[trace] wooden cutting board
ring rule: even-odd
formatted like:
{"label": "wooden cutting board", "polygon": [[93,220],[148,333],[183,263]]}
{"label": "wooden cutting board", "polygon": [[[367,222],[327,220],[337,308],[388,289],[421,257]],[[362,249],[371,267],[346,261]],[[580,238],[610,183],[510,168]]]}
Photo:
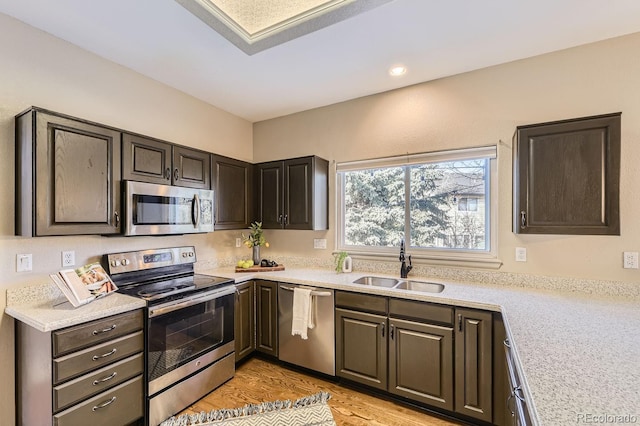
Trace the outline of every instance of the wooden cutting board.
{"label": "wooden cutting board", "polygon": [[240,272],[262,272],[281,271],[285,270],[285,266],[280,264],[280,265],[272,267],[262,267],[258,265],[253,266],[249,268],[243,268],[237,267],[235,268],[235,272],[239,273]]}

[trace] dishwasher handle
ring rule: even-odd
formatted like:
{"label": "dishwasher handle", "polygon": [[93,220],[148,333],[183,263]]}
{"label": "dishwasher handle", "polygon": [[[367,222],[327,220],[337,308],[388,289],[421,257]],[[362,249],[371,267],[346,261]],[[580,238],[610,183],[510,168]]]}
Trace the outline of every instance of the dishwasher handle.
{"label": "dishwasher handle", "polygon": [[[313,289],[312,288],[311,295],[311,296],[326,297],[332,296],[332,292],[328,291],[320,291]],[[282,290],[293,291],[294,289],[293,287],[285,286],[281,286]]]}

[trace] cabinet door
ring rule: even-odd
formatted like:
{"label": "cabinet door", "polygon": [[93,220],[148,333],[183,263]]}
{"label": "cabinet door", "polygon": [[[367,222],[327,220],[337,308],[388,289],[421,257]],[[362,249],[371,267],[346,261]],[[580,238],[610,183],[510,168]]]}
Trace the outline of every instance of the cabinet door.
{"label": "cabinet door", "polygon": [[506,332],[500,313],[493,313],[493,376],[493,425],[498,426],[503,426],[512,425],[512,417],[510,411],[510,407],[515,402],[510,397],[510,388],[507,361],[505,356]]}
{"label": "cabinet door", "polygon": [[492,313],[466,309],[455,309],[457,321],[455,336],[455,411],[462,414],[488,422],[492,422]]}
{"label": "cabinet door", "polygon": [[201,189],[210,189],[210,154],[206,152],[201,151],[180,146],[173,146],[173,177],[172,181],[173,185]]}
{"label": "cabinet door", "polygon": [[253,280],[245,283],[236,285],[235,310],[235,314],[234,318],[235,324],[235,359],[236,363],[253,352],[255,348],[255,323],[254,300],[255,293]]}
{"label": "cabinet door", "polygon": [[328,162],[318,157],[303,157],[284,161],[284,228],[291,229],[323,230],[328,228]]}
{"label": "cabinet door", "polygon": [[278,335],[277,300],[277,283],[261,280],[257,280],[255,289],[256,293],[256,350],[269,355],[278,356]]}
{"label": "cabinet door", "polygon": [[335,313],[336,329],[336,372],[338,376],[371,386],[383,390],[387,390],[387,317],[383,316],[337,308]]}
{"label": "cabinet door", "polygon": [[312,229],[312,219],[313,211],[312,194],[313,176],[312,174],[313,166],[311,158],[301,158],[284,161],[284,227],[290,229]]}
{"label": "cabinet door", "polygon": [[257,166],[257,195],[258,217],[265,229],[278,229],[283,227],[284,215],[282,208],[282,196],[284,167],[281,161],[262,163]]}
{"label": "cabinet door", "polygon": [[123,136],[122,146],[123,151],[122,158],[122,167],[123,179],[139,181],[158,184],[171,184],[172,168],[171,164],[172,158],[172,146],[170,143],[125,133]]}
{"label": "cabinet door", "polygon": [[514,145],[514,219],[513,229],[515,233],[620,235],[619,206],[620,150],[620,113],[608,115],[519,127]]}
{"label": "cabinet door", "polygon": [[453,411],[453,379],[453,332],[452,328],[395,319],[389,319],[389,391],[395,394],[433,406]]}
{"label": "cabinet door", "polygon": [[[32,209],[33,219],[35,223],[35,235],[116,234],[120,232],[120,183],[121,135],[118,131],[75,119],[38,111],[31,111],[35,116],[35,170],[31,170],[35,178],[35,199],[31,208],[20,209],[21,218]],[[23,163],[20,168],[23,176],[30,166]],[[30,191],[32,188],[22,187],[21,192]],[[29,121],[31,114],[19,119]],[[24,229],[23,224],[17,227],[17,231]],[[20,141],[19,143],[30,143],[30,141]],[[27,200],[31,199],[32,195],[28,195]]]}
{"label": "cabinet door", "polygon": [[215,192],[215,207],[216,211],[215,224],[215,229],[241,229],[248,228],[251,222],[252,206],[253,165],[245,162],[217,155],[212,155],[212,187]]}

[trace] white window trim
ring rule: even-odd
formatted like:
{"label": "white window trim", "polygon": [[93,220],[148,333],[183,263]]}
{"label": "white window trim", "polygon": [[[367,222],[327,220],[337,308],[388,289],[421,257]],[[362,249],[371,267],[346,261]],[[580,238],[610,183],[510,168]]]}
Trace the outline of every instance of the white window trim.
{"label": "white window trim", "polygon": [[417,249],[409,247],[406,251],[407,255],[411,255],[414,263],[496,269],[503,264],[497,257],[498,189],[497,176],[497,147],[494,145],[482,147],[405,155],[385,158],[336,163],[336,246],[335,251],[346,251],[354,258],[385,260],[398,260],[398,249],[393,247],[368,247],[344,245],[344,228],[345,206],[343,197],[344,187],[344,181],[342,172],[426,163],[466,160],[481,158],[489,158],[489,198],[490,212],[488,220],[489,233],[489,250],[483,251],[452,249]]}

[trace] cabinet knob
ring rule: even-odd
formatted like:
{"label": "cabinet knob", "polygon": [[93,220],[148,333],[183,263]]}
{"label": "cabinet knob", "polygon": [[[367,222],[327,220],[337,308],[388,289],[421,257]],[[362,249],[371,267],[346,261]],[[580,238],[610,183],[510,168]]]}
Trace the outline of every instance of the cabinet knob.
{"label": "cabinet knob", "polygon": [[526,213],[525,211],[521,211],[520,214],[521,228],[526,228]]}
{"label": "cabinet knob", "polygon": [[171,172],[170,168],[166,168],[165,173],[165,178],[166,180],[170,180],[171,178]]}
{"label": "cabinet knob", "polygon": [[178,168],[175,168],[174,171],[174,182],[177,182],[179,179],[179,172]]}
{"label": "cabinet knob", "polygon": [[114,212],[114,219],[115,223],[114,225],[117,229],[120,225],[120,221],[119,214],[118,212]]}
{"label": "cabinet knob", "polygon": [[381,329],[382,337],[385,337],[385,323],[383,323],[385,322],[381,323]]}

